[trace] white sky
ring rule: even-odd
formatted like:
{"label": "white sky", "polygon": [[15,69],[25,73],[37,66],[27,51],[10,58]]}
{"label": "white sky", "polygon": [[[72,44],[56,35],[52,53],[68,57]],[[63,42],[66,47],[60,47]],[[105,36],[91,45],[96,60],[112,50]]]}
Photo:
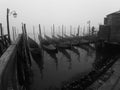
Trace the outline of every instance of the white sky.
{"label": "white sky", "polygon": [[52,24],[59,25],[63,24],[67,26],[67,25],[71,25],[75,26],[79,25],[83,26],[88,24],[85,23],[89,20],[91,20],[91,25],[97,26],[103,22],[104,17],[108,14],[119,10],[120,8],[120,0],[0,0],[0,22],[2,22],[4,27],[6,26],[6,8],[9,8],[11,11],[15,9],[18,14],[18,17],[15,19],[12,18],[14,17],[10,17],[10,24],[11,26],[14,25],[19,27],[20,29],[21,23],[21,22],[25,22],[27,24],[28,28],[32,30],[32,26],[34,25],[37,27],[38,23],[39,24],[43,25],[47,27],[47,26],[51,26]]}

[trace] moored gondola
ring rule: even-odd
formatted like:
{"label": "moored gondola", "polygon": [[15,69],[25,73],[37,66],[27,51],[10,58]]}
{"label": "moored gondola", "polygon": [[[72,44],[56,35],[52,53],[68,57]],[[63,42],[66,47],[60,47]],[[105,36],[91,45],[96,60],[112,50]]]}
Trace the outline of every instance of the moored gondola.
{"label": "moored gondola", "polygon": [[48,52],[54,53],[58,53],[58,52],[57,48],[52,45],[46,46],[47,45],[42,45],[43,50],[47,51]]}
{"label": "moored gondola", "polygon": [[41,75],[42,77],[44,66],[43,68],[44,63],[43,58],[43,54],[41,49],[37,43],[35,41],[28,37],[28,43],[31,54],[31,55],[33,59],[36,63],[38,66],[40,70]]}

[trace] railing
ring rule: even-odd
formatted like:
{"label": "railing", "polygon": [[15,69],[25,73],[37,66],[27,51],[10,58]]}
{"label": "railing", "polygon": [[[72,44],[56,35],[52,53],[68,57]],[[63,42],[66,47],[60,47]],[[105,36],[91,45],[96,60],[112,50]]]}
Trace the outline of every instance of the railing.
{"label": "railing", "polygon": [[4,34],[3,31],[2,23],[0,23],[0,56],[4,53],[10,44],[10,41],[8,37],[8,34]]}
{"label": "railing", "polygon": [[3,35],[1,36],[0,37],[0,56],[3,54],[10,44],[9,45],[8,35]]}
{"label": "railing", "polygon": [[30,56],[29,49],[27,46],[27,38],[25,38],[25,34],[20,34],[18,38],[15,43],[11,44],[9,47],[4,53],[1,57],[0,60],[0,90],[29,90],[29,85],[32,79],[31,76],[32,75],[31,70]]}

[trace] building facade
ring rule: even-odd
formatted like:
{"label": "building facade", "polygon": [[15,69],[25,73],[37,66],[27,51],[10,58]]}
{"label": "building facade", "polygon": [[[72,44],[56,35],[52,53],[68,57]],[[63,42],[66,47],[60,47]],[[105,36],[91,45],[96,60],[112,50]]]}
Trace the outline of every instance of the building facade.
{"label": "building facade", "polygon": [[108,15],[104,18],[104,25],[100,25],[99,28],[98,37],[101,39],[103,39],[107,41],[116,42],[120,42],[120,11],[115,12]]}

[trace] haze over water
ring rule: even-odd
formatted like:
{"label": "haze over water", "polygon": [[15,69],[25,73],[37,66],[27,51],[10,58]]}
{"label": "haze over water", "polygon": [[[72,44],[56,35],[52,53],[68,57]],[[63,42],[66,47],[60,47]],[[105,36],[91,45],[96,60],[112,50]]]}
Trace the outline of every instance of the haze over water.
{"label": "haze over water", "polygon": [[[17,28],[18,32],[20,33],[22,28],[21,27],[21,22],[26,23],[27,29],[27,31],[31,37],[31,33],[33,33],[33,25],[35,28],[35,32],[38,33],[38,24],[41,24],[42,32],[43,33],[44,32],[44,28],[42,27],[45,27],[45,31],[47,35],[51,35],[51,27],[54,23],[56,28],[58,28],[58,26],[65,25],[66,27],[67,32],[69,32],[69,28],[71,24],[75,29],[79,24],[83,29],[84,25],[87,29],[88,24],[87,23],[90,19],[91,23],[91,26],[95,26],[95,27],[98,31],[98,28],[99,24],[103,24],[104,17],[108,14],[119,10],[120,8],[120,0],[0,0],[0,21],[3,25],[4,31],[5,33],[7,31],[6,18],[6,9],[9,8],[11,12],[14,10],[18,13],[17,18],[13,18],[12,15],[9,15],[10,19],[10,29],[12,33],[12,26],[18,27]],[[33,69],[36,77],[34,77],[34,83],[32,87],[32,90],[40,90],[40,88],[45,88],[46,85],[49,89],[50,86],[56,87],[58,84],[58,88],[62,81],[64,81],[68,80],[72,78],[76,75],[82,73],[80,72],[85,72],[92,68],[92,64],[90,64],[94,61],[95,57],[94,58],[95,53],[96,52],[94,52],[92,57],[88,55],[86,51],[82,50],[79,50],[80,54],[80,59],[76,58],[79,57],[72,52],[71,56],[73,56],[71,61],[72,63],[71,67],[69,67],[70,63],[66,61],[68,60],[67,59],[63,54],[59,53],[58,57],[57,55],[58,61],[58,68],[56,71],[56,65],[54,59],[53,59],[46,53],[44,54],[48,57],[45,57],[44,62],[45,62],[44,67],[45,67],[43,73],[43,79],[41,79],[41,75],[39,69],[35,63],[33,64],[35,65]],[[36,33],[36,37],[37,39],[37,35]],[[63,57],[62,59],[60,58]]]}
{"label": "haze over water", "polygon": [[79,52],[79,55],[78,55],[71,51],[67,50],[67,51],[71,57],[71,58],[70,62],[69,60],[64,54],[59,52],[56,56],[57,56],[57,58],[58,64],[56,68],[56,63],[54,58],[52,58],[49,54],[44,51],[44,57],[43,62],[44,60],[44,64],[43,67],[44,65],[43,74],[42,72],[43,76],[41,79],[41,75],[40,70],[35,62],[33,60],[33,64],[32,68],[34,76],[33,78],[33,82],[31,86],[31,90],[55,90],[53,89],[57,90],[54,88],[58,88],[60,89],[63,82],[75,80],[81,77],[79,76],[83,74],[85,74],[89,72],[93,69],[93,66],[92,65],[95,59],[95,51],[90,49],[90,51],[88,52],[83,49],[77,48]]}
{"label": "haze over water", "polygon": [[53,24],[58,25],[62,25],[62,24],[67,26],[67,28],[71,25],[73,25],[73,27],[77,27],[77,25],[81,25],[81,27],[86,26],[87,26],[87,21],[90,20],[92,25],[98,28],[98,25],[103,23],[103,18],[108,14],[119,10],[120,8],[120,4],[119,6],[120,1],[118,0],[0,0],[0,22],[3,23],[4,28],[6,31],[6,10],[8,7],[11,11],[14,10],[16,11],[18,15],[16,19],[13,18],[11,14],[10,19],[10,27],[15,26],[18,28],[19,32],[21,31],[21,22],[23,22],[27,24],[27,30],[28,32],[32,32],[33,28],[33,24],[35,26],[36,30],[37,33],[38,31],[38,24],[41,24],[42,28],[43,28],[44,25],[46,28],[46,33],[48,32],[48,28],[50,32],[50,26]]}

